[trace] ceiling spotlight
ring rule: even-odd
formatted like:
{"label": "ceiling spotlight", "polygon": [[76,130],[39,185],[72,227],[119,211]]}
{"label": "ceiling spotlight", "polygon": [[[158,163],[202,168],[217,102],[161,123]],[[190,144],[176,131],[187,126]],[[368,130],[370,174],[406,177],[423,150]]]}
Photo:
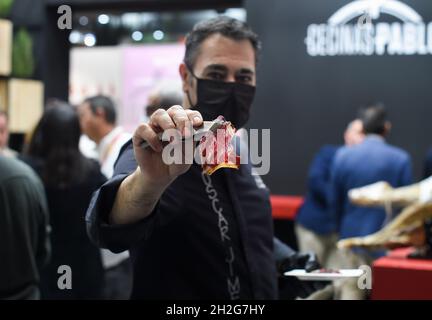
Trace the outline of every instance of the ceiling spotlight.
{"label": "ceiling spotlight", "polygon": [[99,23],[104,25],[109,23],[110,19],[110,17],[109,16],[105,14],[102,14],[98,16],[98,21]]}
{"label": "ceiling spotlight", "polygon": [[82,40],[82,36],[80,32],[75,30],[70,33],[69,38],[70,43],[75,44],[80,43]]}
{"label": "ceiling spotlight", "polygon": [[86,26],[88,24],[89,20],[87,16],[81,16],[79,19],[79,24],[83,26]]}
{"label": "ceiling spotlight", "polygon": [[163,39],[164,37],[164,32],[160,30],[157,30],[153,32],[153,38],[158,41]]}
{"label": "ceiling spotlight", "polygon": [[96,43],[96,38],[94,34],[89,33],[84,36],[84,44],[88,47],[93,47]]}
{"label": "ceiling spotlight", "polygon": [[143,33],[139,31],[134,31],[131,36],[134,41],[141,41],[143,38]]}

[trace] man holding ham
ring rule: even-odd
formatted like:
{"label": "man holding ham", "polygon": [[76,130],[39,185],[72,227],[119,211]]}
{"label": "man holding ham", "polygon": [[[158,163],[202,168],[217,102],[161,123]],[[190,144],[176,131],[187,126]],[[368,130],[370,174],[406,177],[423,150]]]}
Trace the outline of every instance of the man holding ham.
{"label": "man holding ham", "polygon": [[[187,37],[184,61],[179,67],[184,93],[183,106],[173,106],[166,110],[160,109],[153,113],[148,123],[141,124],[136,130],[131,141],[124,146],[115,168],[114,177],[103,186],[94,196],[87,214],[89,234],[98,245],[117,252],[129,249],[134,266],[133,299],[278,299],[278,271],[275,256],[277,251],[279,265],[301,268],[317,268],[313,255],[299,255],[276,240],[277,249],[274,245],[273,224],[268,190],[258,177],[252,175],[250,164],[241,164],[238,170],[220,169],[210,176],[203,173],[200,164],[165,164],[162,157],[163,144],[159,139],[158,134],[168,129],[176,128],[186,136],[191,134],[188,124],[198,127],[206,120],[213,120],[221,114],[238,129],[244,126],[248,119],[256,84],[256,67],[260,45],[257,36],[245,23],[226,17],[219,17],[197,24]],[[144,141],[150,145],[146,149],[141,146]]]}

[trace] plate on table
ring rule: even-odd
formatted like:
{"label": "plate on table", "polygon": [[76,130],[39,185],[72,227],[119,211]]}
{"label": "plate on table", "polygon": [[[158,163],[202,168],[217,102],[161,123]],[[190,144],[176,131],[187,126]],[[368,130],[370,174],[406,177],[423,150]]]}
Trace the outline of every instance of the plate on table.
{"label": "plate on table", "polygon": [[357,278],[363,275],[364,271],[361,269],[332,269],[334,270],[325,269],[315,270],[311,272],[307,272],[303,269],[295,269],[284,273],[285,276],[292,276],[296,277],[300,280],[307,281],[329,281],[348,278]]}

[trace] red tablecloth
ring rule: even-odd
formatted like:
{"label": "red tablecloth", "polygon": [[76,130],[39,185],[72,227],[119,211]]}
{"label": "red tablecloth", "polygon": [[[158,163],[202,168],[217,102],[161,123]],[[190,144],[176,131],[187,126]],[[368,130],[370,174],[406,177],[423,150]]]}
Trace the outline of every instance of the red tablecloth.
{"label": "red tablecloth", "polygon": [[287,219],[294,220],[297,213],[299,209],[303,203],[303,197],[299,196],[272,195],[270,198],[272,207],[272,214],[274,219]]}
{"label": "red tablecloth", "polygon": [[432,299],[432,260],[407,259],[406,257],[413,249],[398,249],[393,251],[387,256],[376,260],[373,264],[372,272],[373,276],[372,295],[372,300],[417,299]]}

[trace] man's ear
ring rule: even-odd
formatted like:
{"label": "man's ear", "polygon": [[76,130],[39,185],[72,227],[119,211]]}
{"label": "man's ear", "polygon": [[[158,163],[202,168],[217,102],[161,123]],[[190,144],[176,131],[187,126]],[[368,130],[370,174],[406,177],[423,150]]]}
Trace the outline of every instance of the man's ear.
{"label": "man's ear", "polygon": [[386,120],[385,127],[385,135],[388,135],[390,132],[392,127],[391,122],[387,121]]}

